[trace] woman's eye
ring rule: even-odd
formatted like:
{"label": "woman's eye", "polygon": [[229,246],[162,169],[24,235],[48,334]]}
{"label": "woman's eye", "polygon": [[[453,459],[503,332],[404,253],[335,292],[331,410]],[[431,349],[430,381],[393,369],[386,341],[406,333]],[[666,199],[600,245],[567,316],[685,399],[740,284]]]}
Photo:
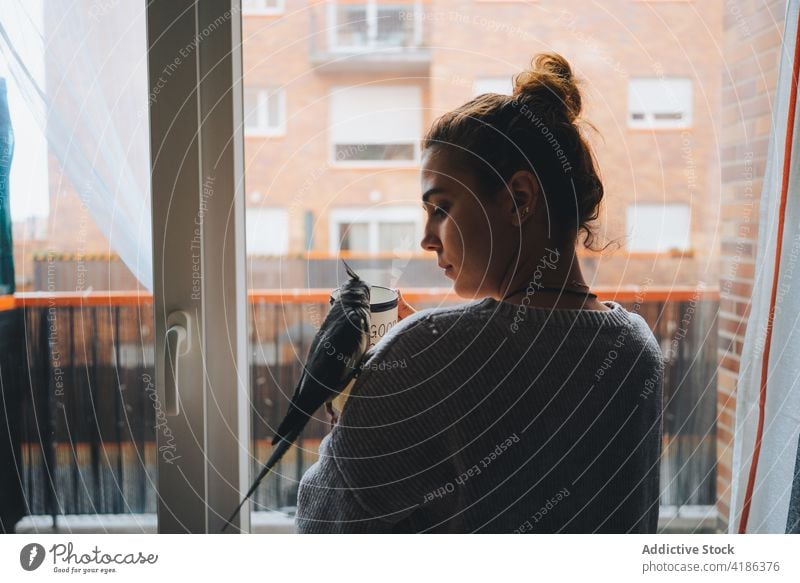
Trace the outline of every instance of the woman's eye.
{"label": "woman's eye", "polygon": [[423,207],[426,211],[430,210],[433,216],[442,217],[447,214],[447,210],[445,207],[441,207],[431,203],[423,203]]}
{"label": "woman's eye", "polygon": [[430,205],[430,207],[432,215],[437,216],[443,216],[447,213],[446,212],[444,208],[436,205]]}

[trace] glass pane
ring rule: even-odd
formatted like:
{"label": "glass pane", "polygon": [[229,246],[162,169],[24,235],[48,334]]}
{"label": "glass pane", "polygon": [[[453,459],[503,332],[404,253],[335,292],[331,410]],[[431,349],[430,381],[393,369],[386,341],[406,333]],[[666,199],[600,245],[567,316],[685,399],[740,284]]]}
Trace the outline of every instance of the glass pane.
{"label": "glass pane", "polygon": [[339,224],[339,231],[340,249],[343,251],[348,251],[369,252],[369,225],[366,223]]}
{"label": "glass pane", "polygon": [[288,214],[286,210],[281,208],[263,208],[255,207],[248,210],[246,214],[246,244],[248,253],[252,255],[284,255],[288,249]]}
{"label": "glass pane", "polygon": [[409,11],[408,6],[398,5],[399,6],[383,5],[378,5],[377,10],[377,43],[382,45],[397,46],[404,46],[413,43],[413,32],[414,20],[408,17]]}
{"label": "glass pane", "polygon": [[[647,127],[648,122],[652,127],[667,127],[673,125],[687,125],[691,122],[692,100],[692,80],[685,78],[634,78],[629,81],[628,92],[629,111],[632,113],[631,120],[646,119],[649,114],[650,121],[643,124],[637,124],[637,127]],[[638,117],[633,113],[643,112],[645,115]]]}
{"label": "glass pane", "polygon": [[282,122],[281,117],[281,109],[280,105],[281,99],[280,90],[270,90],[267,100],[268,111],[267,120],[267,125],[273,129],[280,127]]}
{"label": "glass pane", "polygon": [[368,34],[367,11],[365,6],[347,4],[337,6],[335,35],[337,47],[354,47],[367,45],[368,41]]}
{"label": "glass pane", "polygon": [[251,88],[245,88],[243,98],[243,112],[245,123],[245,127],[249,129],[256,129],[260,128],[260,108],[259,104],[260,100],[260,94],[262,90]]}
{"label": "glass pane", "polygon": [[337,161],[374,161],[405,160],[410,161],[414,160],[414,144],[337,144],[335,148],[335,156]]}
{"label": "glass pane", "polygon": [[[29,532],[56,524],[60,529],[107,532],[109,515],[135,532],[155,527],[157,462],[156,435],[164,428],[155,387],[151,257],[152,253],[148,105],[159,99],[158,87],[148,90],[145,5],[123,2],[109,6],[56,3],[16,2],[4,4],[0,19],[5,34],[0,41],[0,89],[0,147],[0,177],[7,176],[0,198],[10,202],[14,265],[14,293],[0,309],[0,382],[20,399],[0,414],[18,435],[18,469],[2,468],[20,477],[12,491],[4,490],[4,501],[23,502],[16,531]],[[100,515],[95,527],[66,522],[65,515]],[[13,153],[3,147],[10,130],[15,138]],[[25,361],[28,369],[15,376],[7,374]],[[0,237],[0,255],[7,250],[7,240]],[[163,71],[163,83],[168,82],[170,71]]]}
{"label": "glass pane", "polygon": [[[281,114],[288,130],[281,136],[250,136],[245,143],[247,191],[263,193],[259,201],[248,200],[250,213],[262,206],[285,209],[285,232],[274,226],[258,228],[247,264],[253,314],[253,452],[259,462],[269,453],[272,433],[281,419],[298,380],[311,341],[328,309],[327,298],[314,295],[340,285],[344,274],[339,251],[354,252],[345,260],[372,283],[432,294],[414,307],[435,307],[444,303],[453,283],[437,268],[435,255],[419,247],[426,216],[420,207],[419,142],[436,118],[484,92],[511,94],[514,78],[540,50],[530,44],[534,38],[567,57],[583,87],[583,116],[599,130],[586,134],[600,156],[600,173],[607,189],[598,226],[599,242],[623,241],[623,250],[601,256],[579,247],[578,259],[590,285],[611,296],[616,289],[642,288],[665,293],[673,285],[695,287],[702,278],[713,281],[714,257],[655,260],[642,254],[628,254],[626,215],[629,205],[651,200],[687,204],[691,217],[713,214],[714,193],[691,188],[714,182],[714,131],[710,120],[720,113],[713,99],[699,100],[693,112],[691,90],[721,77],[717,43],[692,11],[722,22],[720,9],[701,3],[664,3],[663,22],[640,11],[586,5],[577,16],[561,9],[544,16],[506,3],[467,2],[445,17],[438,3],[383,1],[319,2],[282,17],[283,27],[265,26],[264,18],[243,16],[245,85],[284,87],[283,112],[273,97],[267,107],[270,127]],[[255,515],[282,510],[291,517],[298,481],[317,456],[318,441],[329,431],[325,412],[318,412],[299,442],[256,494]],[[703,412],[685,443],[701,443],[691,472],[681,469],[687,455],[683,446],[672,449],[663,480],[673,488],[664,494],[664,505],[691,498],[709,506],[716,500],[703,475],[713,476],[714,458],[703,437],[709,428]],[[716,348],[692,337],[671,361],[671,388],[707,411],[714,408],[702,396],[703,387],[712,385],[713,367],[697,366],[690,388],[680,382],[680,372],[692,366],[692,351],[704,364],[714,361]],[[686,303],[651,300],[639,309],[663,346],[669,345]],[[693,223],[679,228],[692,249],[711,250],[718,241]],[[690,137],[674,132],[628,132],[625,126],[682,125],[695,121]],[[279,239],[288,249],[280,259],[261,254],[266,236]],[[646,100],[629,98],[629,79],[645,78]],[[664,54],[665,45],[673,49],[662,63],[631,60],[631,55]],[[697,41],[687,52],[674,39],[675,26]],[[665,101],[662,79],[677,81],[666,107],[652,107]],[[297,50],[297,31],[309,31],[308,52]],[[703,301],[702,314],[714,314],[718,299]],[[686,411],[673,404],[670,415],[686,418]],[[691,139],[690,157],[681,151],[685,139]],[[582,41],[596,39],[602,55]],[[704,318],[696,318],[699,327],[714,325]],[[391,252],[411,251],[399,261]],[[497,51],[515,58],[497,60]],[[301,298],[293,304],[281,298]]]}
{"label": "glass pane", "polygon": [[477,78],[473,83],[473,94],[477,96],[484,93],[496,93],[508,95],[511,95],[513,88],[513,83],[510,75],[506,77],[489,77]]}
{"label": "glass pane", "polygon": [[401,223],[389,222],[378,223],[379,251],[383,252],[400,251],[413,251],[417,243],[415,239],[415,224],[410,222]]}
{"label": "glass pane", "polygon": [[657,204],[641,203],[629,207],[627,211],[627,218],[629,239],[628,244],[631,251],[644,251],[648,252],[669,251],[673,250],[684,251],[690,249],[690,209],[688,204]]}

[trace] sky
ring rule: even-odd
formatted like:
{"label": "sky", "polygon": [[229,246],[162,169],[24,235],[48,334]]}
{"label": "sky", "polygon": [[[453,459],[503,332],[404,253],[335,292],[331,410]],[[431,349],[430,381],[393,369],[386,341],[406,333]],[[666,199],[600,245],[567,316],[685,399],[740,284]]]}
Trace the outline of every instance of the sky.
{"label": "sky", "polygon": [[[15,145],[10,174],[10,196],[12,221],[20,221],[31,216],[47,216],[49,206],[47,164],[47,146],[42,125],[44,121],[41,115],[35,116],[11,73],[8,59],[12,56],[5,50],[0,50],[0,76],[6,79],[10,114],[14,133]],[[44,51],[41,38],[32,34],[22,36],[19,31],[41,30],[42,12],[42,0],[0,0],[0,22],[26,65],[38,82],[43,85],[44,73]]]}

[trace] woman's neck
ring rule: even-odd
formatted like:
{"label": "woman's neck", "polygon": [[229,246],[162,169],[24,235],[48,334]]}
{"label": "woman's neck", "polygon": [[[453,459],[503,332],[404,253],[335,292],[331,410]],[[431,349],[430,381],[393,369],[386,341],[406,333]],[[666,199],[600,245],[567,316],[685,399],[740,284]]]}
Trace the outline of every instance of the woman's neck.
{"label": "woman's neck", "polygon": [[523,265],[519,266],[515,273],[505,277],[493,298],[517,305],[525,304],[531,306],[556,309],[581,309],[607,311],[608,307],[598,300],[584,280],[574,246],[566,247],[545,247],[540,252],[530,254]]}

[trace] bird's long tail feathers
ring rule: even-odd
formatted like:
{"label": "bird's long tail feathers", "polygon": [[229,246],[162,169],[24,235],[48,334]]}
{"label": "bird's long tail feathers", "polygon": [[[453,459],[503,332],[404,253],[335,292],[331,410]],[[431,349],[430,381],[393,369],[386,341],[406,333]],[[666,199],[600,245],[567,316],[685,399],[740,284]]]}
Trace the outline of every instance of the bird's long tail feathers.
{"label": "bird's long tail feathers", "polygon": [[248,500],[258,487],[262,481],[292,445],[301,431],[291,433],[290,438],[282,440],[275,449],[248,491],[245,497],[227,521],[221,531],[223,534],[234,519],[235,519],[244,503]]}
{"label": "bird's long tail feathers", "polygon": [[276,431],[275,435],[272,441],[272,445],[276,445],[279,441],[284,440],[284,436],[291,435],[294,431],[298,434],[303,429],[310,419],[311,415],[303,411],[291,402],[288,412]]}

